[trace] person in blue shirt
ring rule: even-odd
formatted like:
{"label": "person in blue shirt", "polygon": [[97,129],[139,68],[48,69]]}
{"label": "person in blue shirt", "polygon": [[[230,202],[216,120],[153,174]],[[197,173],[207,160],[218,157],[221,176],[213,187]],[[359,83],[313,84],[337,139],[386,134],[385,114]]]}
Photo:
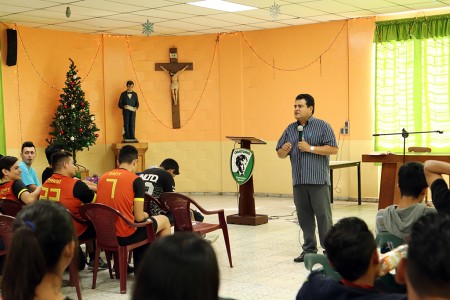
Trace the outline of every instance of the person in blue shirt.
{"label": "person in blue shirt", "polygon": [[32,141],[27,141],[22,144],[21,151],[21,155],[22,161],[18,164],[22,172],[21,177],[22,175],[22,180],[26,187],[32,192],[39,186],[42,186],[38,178],[35,169],[31,166],[36,157],[36,149]]}

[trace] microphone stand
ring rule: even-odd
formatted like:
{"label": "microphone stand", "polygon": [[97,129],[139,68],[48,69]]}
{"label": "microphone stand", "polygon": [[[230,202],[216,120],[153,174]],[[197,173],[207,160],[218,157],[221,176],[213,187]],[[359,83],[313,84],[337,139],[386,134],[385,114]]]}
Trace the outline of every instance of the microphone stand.
{"label": "microphone stand", "polygon": [[432,133],[436,133],[443,134],[443,131],[438,130],[432,131],[425,131],[411,132],[407,132],[403,127],[402,132],[396,133],[377,134],[373,134],[373,136],[380,136],[397,135],[401,135],[403,139],[403,164],[405,161],[405,157],[406,141],[406,137],[407,139],[410,134],[415,134]]}

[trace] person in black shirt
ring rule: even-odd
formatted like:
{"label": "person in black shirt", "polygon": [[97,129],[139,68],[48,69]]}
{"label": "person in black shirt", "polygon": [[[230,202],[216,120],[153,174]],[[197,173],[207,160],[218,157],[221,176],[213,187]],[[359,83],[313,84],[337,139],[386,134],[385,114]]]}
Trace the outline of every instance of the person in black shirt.
{"label": "person in black shirt", "polygon": [[135,128],[136,112],[139,107],[139,103],[137,94],[133,90],[134,85],[133,81],[127,81],[126,86],[127,86],[127,90],[121,93],[119,100],[118,105],[123,111],[124,136],[124,140],[136,140],[135,135]]}

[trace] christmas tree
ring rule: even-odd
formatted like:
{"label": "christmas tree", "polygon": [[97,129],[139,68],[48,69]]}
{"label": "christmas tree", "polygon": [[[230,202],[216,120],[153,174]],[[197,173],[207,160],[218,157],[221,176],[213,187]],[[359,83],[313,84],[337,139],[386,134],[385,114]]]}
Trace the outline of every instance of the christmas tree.
{"label": "christmas tree", "polygon": [[77,70],[73,60],[69,58],[70,62],[70,69],[66,74],[65,86],[59,100],[60,104],[57,108],[54,118],[50,125],[54,129],[49,134],[52,136],[51,143],[62,144],[65,150],[72,153],[74,161],[76,162],[76,152],[94,145],[98,135],[95,131],[99,131],[94,122],[96,117],[90,113],[89,104],[85,99],[85,94],[81,88],[80,78],[77,74]]}

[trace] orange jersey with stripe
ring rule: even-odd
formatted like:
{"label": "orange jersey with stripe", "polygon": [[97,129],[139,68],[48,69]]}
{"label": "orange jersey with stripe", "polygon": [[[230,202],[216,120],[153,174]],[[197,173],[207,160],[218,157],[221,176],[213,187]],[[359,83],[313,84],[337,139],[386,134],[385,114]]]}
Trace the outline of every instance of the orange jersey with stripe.
{"label": "orange jersey with stripe", "polygon": [[[95,193],[89,190],[85,183],[77,179],[68,177],[60,174],[55,173],[43,183],[40,199],[46,199],[60,202],[63,205],[72,213],[76,216],[80,218],[79,208],[85,203],[89,203],[95,201]],[[77,236],[81,235],[89,226],[86,224],[82,224],[72,219]],[[84,195],[83,199],[78,198],[75,194],[79,194]]]}
{"label": "orange jersey with stripe", "polygon": [[[144,201],[144,191],[145,187],[142,179],[133,173],[129,172],[128,170],[119,168],[107,172],[101,176],[98,183],[97,192],[98,198],[96,203],[102,203],[114,208],[121,212],[130,222],[134,222],[134,218],[133,207],[134,201]],[[132,235],[136,229],[129,226],[121,219],[117,217],[115,225],[117,237],[126,237]]]}
{"label": "orange jersey with stripe", "polygon": [[21,180],[16,180],[14,181],[10,181],[2,183],[0,183],[0,199],[4,199],[13,200],[20,202],[21,202],[20,198],[23,192],[28,191],[28,190],[24,184]]}

